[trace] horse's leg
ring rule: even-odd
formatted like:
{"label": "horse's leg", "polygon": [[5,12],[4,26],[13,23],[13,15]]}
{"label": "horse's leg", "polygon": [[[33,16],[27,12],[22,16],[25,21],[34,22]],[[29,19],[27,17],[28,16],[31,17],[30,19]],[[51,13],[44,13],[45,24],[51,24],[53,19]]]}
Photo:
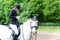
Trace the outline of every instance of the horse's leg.
{"label": "horse's leg", "polygon": [[32,33],[32,40],[36,40],[37,38],[37,31],[34,33]]}
{"label": "horse's leg", "polygon": [[35,38],[35,33],[32,33],[32,38],[30,39],[34,40]]}
{"label": "horse's leg", "polygon": [[31,34],[31,40],[33,40],[33,31]]}
{"label": "horse's leg", "polygon": [[32,33],[32,40],[34,40],[34,33]]}
{"label": "horse's leg", "polygon": [[37,32],[36,30],[35,36],[35,40],[37,40]]}

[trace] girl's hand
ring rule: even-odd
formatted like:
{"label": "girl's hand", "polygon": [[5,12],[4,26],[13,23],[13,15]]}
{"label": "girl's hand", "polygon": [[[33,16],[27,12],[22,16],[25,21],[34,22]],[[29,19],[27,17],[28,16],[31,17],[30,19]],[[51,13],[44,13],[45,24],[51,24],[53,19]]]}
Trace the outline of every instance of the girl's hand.
{"label": "girl's hand", "polygon": [[19,16],[15,17],[18,19],[21,17]]}

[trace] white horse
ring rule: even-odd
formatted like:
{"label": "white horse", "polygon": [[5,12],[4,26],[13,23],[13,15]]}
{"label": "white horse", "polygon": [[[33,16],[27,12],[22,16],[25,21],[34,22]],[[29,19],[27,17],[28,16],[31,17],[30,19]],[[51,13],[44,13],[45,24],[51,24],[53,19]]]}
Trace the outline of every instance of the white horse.
{"label": "white horse", "polygon": [[[21,33],[20,36],[17,38],[20,40],[31,40],[31,35],[32,29],[31,28],[33,24],[35,26],[34,24],[36,24],[36,21],[32,24],[32,19],[30,19],[28,20],[21,25],[20,27],[21,31],[20,29]],[[2,25],[0,25],[0,39],[3,40],[12,40],[13,38],[11,34],[12,34],[12,30],[10,29],[9,28],[9,27]]]}

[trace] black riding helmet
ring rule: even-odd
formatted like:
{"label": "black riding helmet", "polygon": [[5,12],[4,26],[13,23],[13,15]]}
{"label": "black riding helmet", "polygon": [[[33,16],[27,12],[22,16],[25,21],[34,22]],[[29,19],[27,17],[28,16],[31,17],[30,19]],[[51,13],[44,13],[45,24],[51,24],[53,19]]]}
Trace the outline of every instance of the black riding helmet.
{"label": "black riding helmet", "polygon": [[15,7],[19,9],[20,9],[20,5],[18,4],[13,7]]}

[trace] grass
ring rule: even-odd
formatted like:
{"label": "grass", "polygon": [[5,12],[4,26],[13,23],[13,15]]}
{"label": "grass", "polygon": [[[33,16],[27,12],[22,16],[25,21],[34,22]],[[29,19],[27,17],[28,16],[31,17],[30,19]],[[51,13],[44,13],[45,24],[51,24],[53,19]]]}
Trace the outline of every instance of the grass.
{"label": "grass", "polygon": [[36,31],[41,32],[60,32],[60,27],[58,26],[39,26],[38,30]]}
{"label": "grass", "polygon": [[39,23],[40,26],[60,26],[60,23],[48,22],[44,22],[46,23]]}

